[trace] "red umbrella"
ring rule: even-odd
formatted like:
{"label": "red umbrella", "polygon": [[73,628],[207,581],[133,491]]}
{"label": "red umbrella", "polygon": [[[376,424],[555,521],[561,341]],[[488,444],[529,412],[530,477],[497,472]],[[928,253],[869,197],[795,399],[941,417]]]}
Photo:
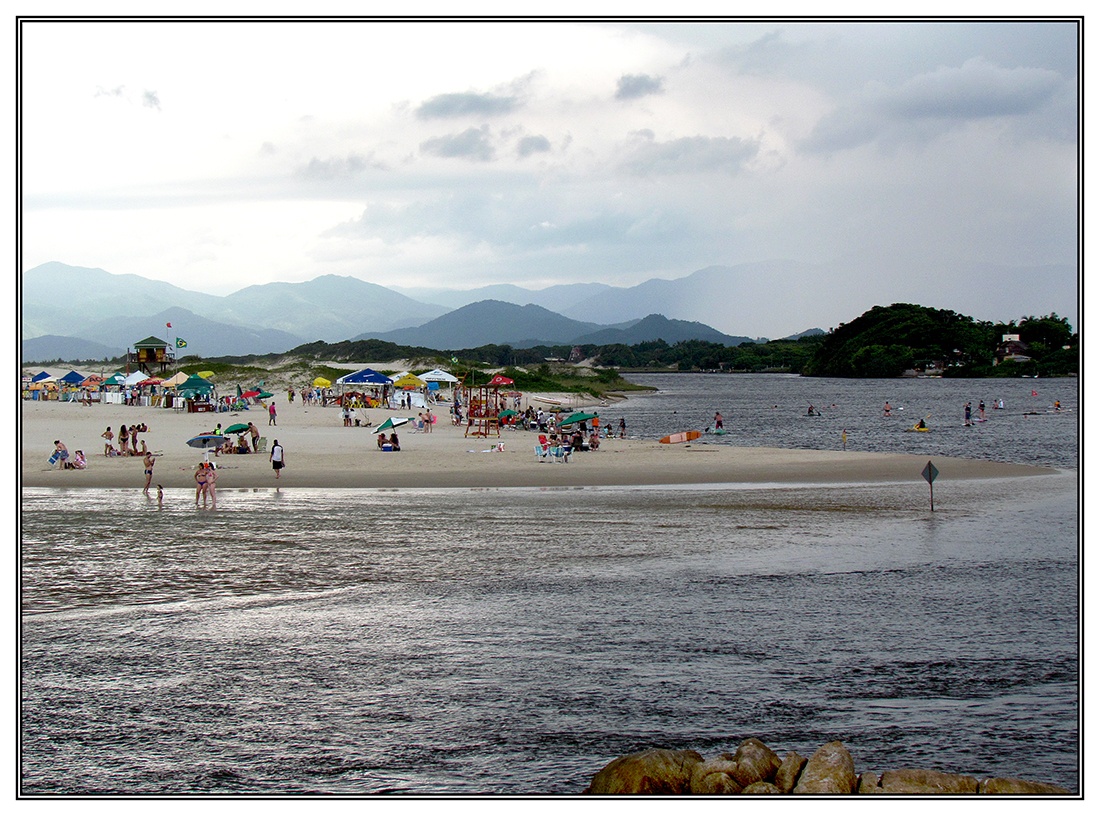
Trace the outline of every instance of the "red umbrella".
{"label": "red umbrella", "polygon": [[261,392],[257,390],[250,390],[242,393],[241,396],[242,398],[247,399],[253,398],[259,396]]}
{"label": "red umbrella", "polygon": [[489,381],[488,385],[493,386],[501,386],[514,384],[514,380],[500,375],[496,375]]}

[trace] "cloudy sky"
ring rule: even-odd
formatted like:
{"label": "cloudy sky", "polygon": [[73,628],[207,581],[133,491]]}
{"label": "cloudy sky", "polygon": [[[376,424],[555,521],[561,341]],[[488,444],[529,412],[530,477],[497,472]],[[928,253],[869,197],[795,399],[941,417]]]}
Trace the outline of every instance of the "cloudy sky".
{"label": "cloudy sky", "polygon": [[[351,275],[386,286],[464,288],[507,281],[538,289],[555,283],[599,281],[629,286],[654,277],[679,278],[705,266],[785,259],[828,266],[830,273],[807,277],[808,290],[820,290],[821,315],[783,316],[784,304],[761,304],[760,325],[719,328],[766,336],[851,319],[878,301],[910,300],[992,319],[1059,311],[1076,325],[1078,30],[1071,22],[767,22],[211,22],[27,22],[22,29],[22,267],[53,260],[165,280],[190,289],[223,295],[256,282],[308,280],[322,274]],[[1016,277],[990,269],[1062,265],[1060,274]]]}

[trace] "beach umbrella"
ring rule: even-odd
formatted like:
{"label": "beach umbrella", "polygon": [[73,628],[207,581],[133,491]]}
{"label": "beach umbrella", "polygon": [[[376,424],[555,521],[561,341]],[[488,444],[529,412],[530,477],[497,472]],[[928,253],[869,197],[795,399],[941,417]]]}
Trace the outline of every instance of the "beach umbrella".
{"label": "beach umbrella", "polygon": [[383,431],[393,429],[409,422],[411,420],[406,417],[391,417],[384,421],[377,429],[379,431]]}
{"label": "beach umbrella", "polygon": [[249,390],[240,395],[244,399],[249,399],[254,398],[259,396],[261,392],[257,390]]}
{"label": "beach umbrella", "polygon": [[236,423],[231,425],[224,429],[224,433],[240,433],[248,430],[248,425],[244,423]]}
{"label": "beach umbrella", "polygon": [[393,382],[395,387],[406,388],[419,388],[424,387],[427,383],[423,380],[415,375],[408,373]]}
{"label": "beach umbrella", "polygon": [[323,377],[318,376],[314,379],[312,383],[314,387],[327,388],[331,386],[331,381]]}
{"label": "beach umbrella", "polygon": [[518,412],[512,409],[505,409],[498,414],[499,418],[505,418],[513,416],[518,414]]}
{"label": "beach umbrella", "polygon": [[576,412],[559,421],[562,426],[580,422],[586,422],[598,416],[596,413]]}
{"label": "beach umbrella", "polygon": [[271,392],[265,391],[260,391],[257,396],[261,399],[267,399],[272,397],[275,395]]}
{"label": "beach umbrella", "polygon": [[488,384],[490,386],[496,386],[513,385],[515,381],[511,379],[498,374],[491,379]]}
{"label": "beach umbrella", "polygon": [[206,379],[211,379],[214,375],[214,371],[200,371],[195,375]]}
{"label": "beach umbrella", "polygon": [[187,440],[187,445],[194,448],[203,449],[218,447],[226,441],[224,435],[207,434],[203,434]]}

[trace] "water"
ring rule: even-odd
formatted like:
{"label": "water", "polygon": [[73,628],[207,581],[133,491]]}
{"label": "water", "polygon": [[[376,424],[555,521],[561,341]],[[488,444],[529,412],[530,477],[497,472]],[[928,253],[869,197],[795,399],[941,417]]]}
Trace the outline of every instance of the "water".
{"label": "water", "polygon": [[[650,747],[694,748],[710,758],[751,736],[805,755],[830,739],[844,739],[861,771],[917,766],[984,775],[1024,776],[1076,790],[1079,783],[1078,505],[1075,473],[1018,480],[944,483],[930,515],[923,483],[831,488],[722,486],[529,490],[221,491],[218,513],[194,511],[188,491],[169,491],[163,510],[134,491],[23,490],[21,787],[24,795],[575,794],[614,756]],[[692,400],[722,408],[729,427],[746,428],[723,393],[731,377],[704,378]],[[631,434],[663,413],[663,393],[630,403]],[[1063,417],[1043,415],[1036,427],[1059,430]]]}

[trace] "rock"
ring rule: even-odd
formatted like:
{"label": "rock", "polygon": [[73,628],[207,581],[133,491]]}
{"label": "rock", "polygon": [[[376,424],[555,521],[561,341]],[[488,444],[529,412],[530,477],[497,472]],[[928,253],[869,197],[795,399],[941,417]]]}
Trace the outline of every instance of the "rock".
{"label": "rock", "polygon": [[716,759],[708,760],[696,765],[693,770],[690,785],[691,793],[702,795],[715,795],[736,794],[741,792],[743,786],[736,781],[734,777],[737,767],[736,763],[726,754]]}
{"label": "rock", "polygon": [[781,764],[778,755],[758,739],[750,738],[740,744],[734,756],[737,768],[733,778],[743,787],[747,787],[758,781],[772,781]]}
{"label": "rock", "polygon": [[1012,778],[990,778],[982,780],[977,791],[981,794],[1005,794],[1074,795],[1070,791],[1055,785]]}
{"label": "rock", "polygon": [[868,794],[881,793],[880,782],[880,777],[876,774],[869,772],[864,772],[859,775],[857,790],[858,794]]}
{"label": "rock", "polygon": [[856,789],[856,777],[853,759],[841,741],[833,741],[819,748],[807,762],[797,783],[793,790],[793,794],[853,794]]}
{"label": "rock", "polygon": [[805,765],[807,760],[796,752],[792,751],[785,756],[775,776],[775,784],[782,793],[790,793],[794,788]]}
{"label": "rock", "polygon": [[615,759],[597,773],[585,793],[597,795],[618,794],[677,795],[690,793],[693,770],[703,761],[703,756],[692,750],[651,749]]}
{"label": "rock", "polygon": [[752,784],[745,788],[742,792],[745,795],[777,795],[782,793],[777,786],[769,782],[760,781]]}
{"label": "rock", "polygon": [[975,778],[968,776],[921,769],[902,769],[883,772],[879,785],[883,793],[930,794],[976,794],[978,790],[978,782]]}

